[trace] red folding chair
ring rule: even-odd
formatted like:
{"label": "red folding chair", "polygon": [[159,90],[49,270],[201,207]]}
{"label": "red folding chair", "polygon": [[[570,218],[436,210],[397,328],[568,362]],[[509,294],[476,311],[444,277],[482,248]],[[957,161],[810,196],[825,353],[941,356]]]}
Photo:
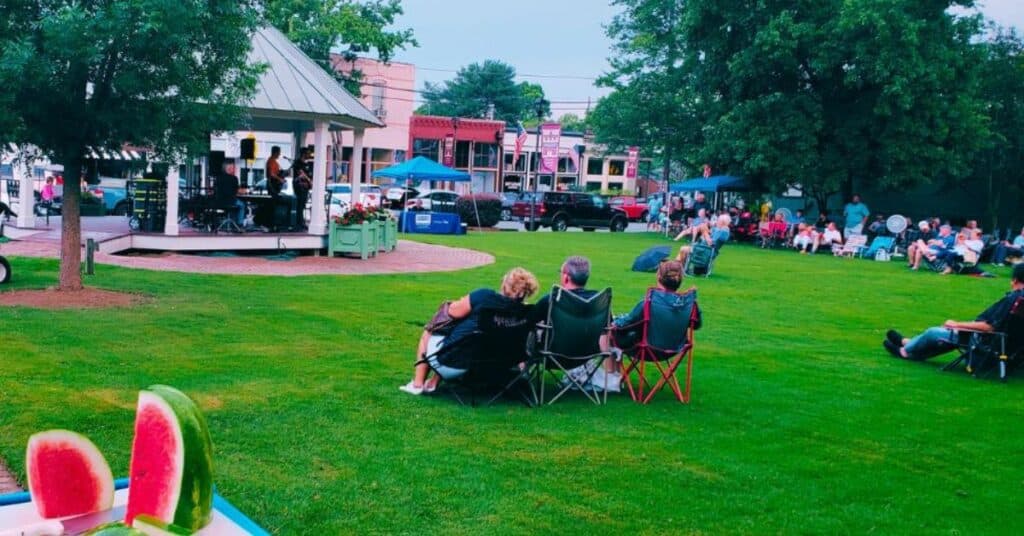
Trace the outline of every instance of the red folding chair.
{"label": "red folding chair", "polygon": [[[646,405],[666,384],[670,387],[680,403],[688,404],[690,400],[695,330],[700,327],[701,318],[695,287],[683,293],[674,293],[650,287],[645,297],[642,320],[633,324],[617,328],[611,335],[616,346],[622,349],[623,366],[622,379],[632,399],[636,402]],[[691,301],[691,306],[685,316],[653,315],[651,305],[656,293],[669,294]],[[685,360],[685,388],[681,387],[676,375]],[[657,372],[657,380],[652,384],[647,374],[651,363]],[[640,337],[638,342],[623,340],[624,334],[631,333],[635,335],[638,330]]]}

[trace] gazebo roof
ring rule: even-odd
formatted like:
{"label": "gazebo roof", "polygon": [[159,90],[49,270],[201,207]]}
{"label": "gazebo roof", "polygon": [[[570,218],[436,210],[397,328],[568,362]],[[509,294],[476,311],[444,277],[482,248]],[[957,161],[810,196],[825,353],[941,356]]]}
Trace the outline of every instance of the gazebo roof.
{"label": "gazebo roof", "polygon": [[353,128],[384,127],[383,123],[368,109],[277,29],[265,26],[256,30],[251,39],[252,46],[249,56],[249,64],[266,64],[267,68],[259,78],[256,94],[247,106],[253,119],[290,120],[326,120],[337,126]]}

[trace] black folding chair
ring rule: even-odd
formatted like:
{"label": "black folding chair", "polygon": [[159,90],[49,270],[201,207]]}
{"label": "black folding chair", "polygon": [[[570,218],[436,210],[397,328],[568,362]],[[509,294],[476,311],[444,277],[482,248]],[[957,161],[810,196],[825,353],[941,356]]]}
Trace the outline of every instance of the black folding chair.
{"label": "black folding chair", "polygon": [[[551,291],[547,316],[541,326],[541,343],[532,373],[538,385],[541,404],[547,403],[552,404],[571,389],[579,389],[591,401],[599,405],[607,401],[607,385],[598,393],[593,391],[592,380],[595,373],[611,355],[600,349],[600,337],[608,332],[610,324],[612,291],[608,288],[588,298],[583,297],[555,285]],[[561,382],[561,387],[549,402],[545,396],[545,373]],[[579,376],[571,370],[583,370]]]}
{"label": "black folding chair", "polygon": [[527,341],[535,325],[531,305],[520,304],[509,308],[483,308],[479,314],[477,330],[453,343],[444,345],[432,354],[424,356],[419,363],[425,363],[430,367],[429,358],[442,356],[450,352],[469,352],[471,356],[467,372],[461,377],[451,380],[443,380],[439,387],[444,387],[460,404],[477,406],[478,397],[487,396],[486,405],[490,405],[507,394],[515,393],[527,406],[535,406],[539,400],[531,382]]}
{"label": "black folding chair", "polygon": [[702,239],[694,243],[688,256],[686,262],[684,269],[685,274],[690,276],[701,275],[705,277],[710,277],[714,267],[714,263],[718,255],[718,248],[707,244]]}
{"label": "black folding chair", "polygon": [[1012,306],[1010,314],[1003,331],[987,332],[961,329],[957,331],[960,336],[960,341],[957,348],[959,355],[954,360],[942,367],[943,371],[953,370],[963,365],[966,372],[977,377],[988,376],[998,368],[1000,380],[1005,382],[1008,374],[1024,357],[1024,297],[1019,297]]}

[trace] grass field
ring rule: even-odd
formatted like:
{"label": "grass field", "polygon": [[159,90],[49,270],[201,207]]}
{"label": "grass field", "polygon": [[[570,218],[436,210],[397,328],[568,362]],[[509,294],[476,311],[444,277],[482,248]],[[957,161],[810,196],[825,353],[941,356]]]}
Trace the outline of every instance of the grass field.
{"label": "grass field", "polygon": [[[66,427],[88,435],[103,449],[116,475],[127,474],[137,389],[160,382],[185,390],[205,409],[214,437],[217,487],[222,494],[272,532],[284,534],[389,533],[832,533],[941,534],[1022,533],[1024,383],[1017,377],[1006,384],[937,371],[946,358],[919,364],[889,358],[879,345],[886,327],[913,332],[950,318],[970,319],[1009,288],[1007,272],[989,280],[908,272],[900,265],[727,246],[711,279],[687,280],[699,288],[705,328],[698,332],[693,401],[685,408],[665,392],[646,408],[619,396],[596,408],[577,395],[545,409],[529,409],[511,402],[472,410],[445,398],[411,397],[396,388],[409,379],[418,329],[441,301],[480,286],[495,287],[505,269],[523,264],[547,286],[555,282],[565,255],[586,254],[593,261],[592,287],[613,286],[617,313],[629,310],[654,278],[628,271],[633,257],[657,238],[625,234],[496,233],[429,240],[492,252],[497,264],[463,272],[422,275],[282,278],[208,276],[137,271],[101,266],[89,285],[152,295],[154,302],[133,309],[88,312],[0,309],[0,456],[23,479],[25,443],[31,432]],[[41,287],[55,282],[56,261],[17,258],[15,288]]]}

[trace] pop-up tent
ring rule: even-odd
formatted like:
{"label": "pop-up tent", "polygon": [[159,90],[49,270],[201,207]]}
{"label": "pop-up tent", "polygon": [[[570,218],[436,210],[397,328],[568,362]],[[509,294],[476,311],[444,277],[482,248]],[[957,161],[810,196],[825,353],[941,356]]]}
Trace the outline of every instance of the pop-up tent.
{"label": "pop-up tent", "polygon": [[471,180],[470,174],[450,168],[423,156],[419,156],[407,161],[372,172],[373,177],[391,178],[397,180],[426,181],[448,181],[459,182]]}
{"label": "pop-up tent", "polygon": [[[471,177],[469,173],[452,169],[426,157],[419,156],[407,161],[372,172],[372,177],[379,177],[390,178],[401,181],[448,181],[457,182],[470,181]],[[477,219],[478,228],[480,226],[480,220],[475,198],[473,198],[474,209]]]}
{"label": "pop-up tent", "polygon": [[678,183],[671,184],[669,189],[673,192],[690,191],[712,192],[715,193],[729,191],[750,191],[750,185],[744,178],[724,175],[720,175],[704,178],[697,178],[691,179]]}

